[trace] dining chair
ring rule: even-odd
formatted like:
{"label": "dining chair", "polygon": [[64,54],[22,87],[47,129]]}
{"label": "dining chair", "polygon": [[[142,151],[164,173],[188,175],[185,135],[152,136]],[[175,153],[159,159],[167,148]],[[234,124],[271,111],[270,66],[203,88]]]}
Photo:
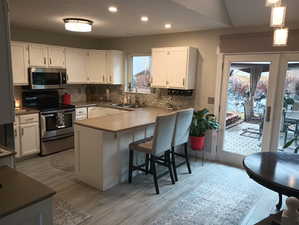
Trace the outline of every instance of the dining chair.
{"label": "dining chair", "polygon": [[[182,110],[177,112],[176,118],[176,122],[174,134],[172,144],[171,157],[172,155],[172,165],[174,172],[175,180],[178,181],[177,171],[176,168],[181,165],[176,165],[176,156],[178,156],[184,158],[187,165],[188,171],[190,175],[192,173],[188,154],[188,144],[190,129],[191,124],[193,116],[194,111],[193,107],[188,109]],[[184,154],[178,153],[175,151],[175,147],[180,146],[180,145],[184,145]]]}
{"label": "dining chair", "polygon": [[[132,181],[133,170],[139,170],[148,173],[152,173],[153,177],[156,193],[159,194],[158,178],[156,168],[156,164],[158,164],[167,167],[171,178],[172,184],[175,184],[171,164],[171,159],[170,152],[172,145],[173,136],[175,127],[176,119],[176,113],[172,113],[164,115],[158,116],[157,115],[154,133],[152,138],[148,138],[135,142],[131,143],[129,146],[129,171],[128,180],[130,184]],[[139,152],[145,153],[146,157],[146,163],[143,165],[134,165],[134,151]],[[148,166],[147,159],[150,163],[150,170],[148,170]]]}

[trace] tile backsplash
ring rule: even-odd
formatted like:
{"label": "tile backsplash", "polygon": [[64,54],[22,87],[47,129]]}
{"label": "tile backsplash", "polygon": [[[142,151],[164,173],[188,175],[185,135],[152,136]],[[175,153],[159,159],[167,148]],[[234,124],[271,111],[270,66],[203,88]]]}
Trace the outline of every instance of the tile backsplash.
{"label": "tile backsplash", "polygon": [[86,89],[87,101],[106,101],[106,89],[109,89],[110,95],[110,101],[114,103],[119,103],[123,102],[124,97],[127,97],[129,103],[133,103],[137,102],[142,105],[149,106],[165,108],[171,106],[169,105],[179,108],[194,107],[195,97],[195,93],[193,93],[193,96],[169,96],[166,89],[153,89],[152,93],[148,94],[132,93],[124,92],[122,86],[116,85],[89,85]]}
{"label": "tile backsplash", "polygon": [[[122,85],[68,85],[66,89],[58,90],[62,96],[65,93],[71,94],[73,103],[86,102],[90,102],[107,101],[107,97],[106,90],[109,89],[109,101],[113,103],[122,103],[125,97],[128,99],[129,103],[137,103],[141,105],[157,107],[164,108],[171,106],[177,108],[181,108],[194,107],[195,99],[195,93],[193,93],[193,96],[169,96],[166,89],[153,89],[151,94],[145,94],[124,92]],[[14,86],[15,99],[21,100],[22,96],[23,88],[19,86]]]}

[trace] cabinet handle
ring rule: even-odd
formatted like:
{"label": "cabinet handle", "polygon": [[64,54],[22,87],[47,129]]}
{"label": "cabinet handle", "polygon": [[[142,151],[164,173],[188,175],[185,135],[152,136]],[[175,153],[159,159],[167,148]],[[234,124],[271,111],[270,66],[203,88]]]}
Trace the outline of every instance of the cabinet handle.
{"label": "cabinet handle", "polygon": [[21,136],[24,136],[24,128],[21,128]]}
{"label": "cabinet handle", "polygon": [[46,66],[46,57],[44,57],[44,63]]}
{"label": "cabinet handle", "polygon": [[104,76],[102,78],[104,84],[105,81],[105,77]]}
{"label": "cabinet handle", "polygon": [[17,129],[14,129],[14,136],[17,137]]}
{"label": "cabinet handle", "polygon": [[112,81],[112,76],[110,74],[110,84]]}
{"label": "cabinet handle", "polygon": [[183,86],[185,86],[185,78],[183,78],[182,82],[183,80]]}
{"label": "cabinet handle", "polygon": [[50,57],[49,61],[50,59],[50,66],[52,63],[52,61]]}

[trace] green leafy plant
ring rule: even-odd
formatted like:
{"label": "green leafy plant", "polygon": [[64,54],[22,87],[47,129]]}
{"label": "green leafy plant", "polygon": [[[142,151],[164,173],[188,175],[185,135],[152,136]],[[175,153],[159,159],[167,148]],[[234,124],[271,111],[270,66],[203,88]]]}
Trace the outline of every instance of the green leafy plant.
{"label": "green leafy plant", "polygon": [[[295,142],[297,138],[294,138],[292,139],[286,143],[283,147],[285,149],[289,147]],[[299,146],[298,146],[294,149],[294,153],[298,153],[299,149]]]}
{"label": "green leafy plant", "polygon": [[202,137],[205,136],[206,132],[209,130],[215,130],[219,129],[220,123],[216,120],[215,115],[209,113],[208,109],[206,109],[206,108],[199,111],[195,111],[193,115],[193,117],[190,129],[190,136],[198,137]]}

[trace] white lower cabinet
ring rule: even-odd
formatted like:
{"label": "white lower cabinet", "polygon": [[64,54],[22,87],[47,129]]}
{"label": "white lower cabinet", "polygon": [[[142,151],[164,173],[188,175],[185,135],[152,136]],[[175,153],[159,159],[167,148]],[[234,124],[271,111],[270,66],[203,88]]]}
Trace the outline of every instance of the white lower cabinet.
{"label": "white lower cabinet", "polygon": [[87,119],[87,107],[79,107],[81,108],[76,108],[76,120],[82,120]]}
{"label": "white lower cabinet", "polygon": [[40,151],[40,144],[39,123],[39,118],[38,114],[31,114],[27,115],[21,115],[16,117],[16,122],[14,126],[15,136],[15,145],[16,157],[21,157],[33,154],[39,153]]}

